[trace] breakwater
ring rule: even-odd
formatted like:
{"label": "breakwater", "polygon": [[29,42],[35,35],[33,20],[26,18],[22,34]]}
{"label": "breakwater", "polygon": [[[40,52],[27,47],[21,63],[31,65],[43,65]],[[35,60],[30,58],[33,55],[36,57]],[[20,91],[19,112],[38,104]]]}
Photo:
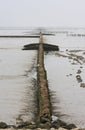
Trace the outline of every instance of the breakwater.
{"label": "breakwater", "polygon": [[38,66],[37,69],[37,76],[38,90],[38,97],[39,109],[39,113],[38,117],[39,123],[45,123],[49,122],[50,124],[51,120],[51,108],[50,99],[48,85],[47,77],[46,72],[44,65],[44,57],[43,42],[43,37],[41,33],[40,32],[40,36],[39,45],[38,51],[37,66]]}
{"label": "breakwater", "polygon": [[[59,47],[56,45],[54,45],[43,43],[43,47],[44,51],[59,51]],[[39,46],[39,43],[33,43],[35,44],[31,43],[33,44],[24,45],[24,48],[21,50],[38,50]]]}

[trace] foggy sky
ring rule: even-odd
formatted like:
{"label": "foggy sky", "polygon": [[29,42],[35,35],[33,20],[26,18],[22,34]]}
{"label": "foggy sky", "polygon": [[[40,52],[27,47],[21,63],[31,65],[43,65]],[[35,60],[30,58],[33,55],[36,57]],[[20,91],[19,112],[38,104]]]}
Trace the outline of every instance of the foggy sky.
{"label": "foggy sky", "polygon": [[13,27],[18,26],[27,27],[32,26],[30,27],[39,26],[45,26],[68,27],[85,27],[85,0],[0,0],[0,27],[9,27],[9,26]]}

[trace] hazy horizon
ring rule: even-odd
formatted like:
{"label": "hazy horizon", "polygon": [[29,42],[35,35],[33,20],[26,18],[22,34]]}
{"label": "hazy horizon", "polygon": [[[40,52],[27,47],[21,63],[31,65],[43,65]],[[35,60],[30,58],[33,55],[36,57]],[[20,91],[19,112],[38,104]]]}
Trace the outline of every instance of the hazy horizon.
{"label": "hazy horizon", "polygon": [[50,0],[0,0],[0,27],[85,27],[85,16],[84,18],[85,12],[85,0]]}

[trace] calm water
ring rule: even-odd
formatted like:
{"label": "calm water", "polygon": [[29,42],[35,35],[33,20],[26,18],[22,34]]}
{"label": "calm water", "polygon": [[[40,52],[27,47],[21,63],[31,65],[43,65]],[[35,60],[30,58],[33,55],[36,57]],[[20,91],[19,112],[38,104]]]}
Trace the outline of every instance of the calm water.
{"label": "calm water", "polygon": [[[52,44],[59,45],[61,51],[57,52],[51,52],[45,55],[45,66],[47,71],[48,77],[49,86],[50,90],[55,94],[52,98],[53,105],[55,109],[54,111],[53,109],[53,115],[59,116],[59,118],[60,118],[68,123],[73,123],[77,125],[79,127],[85,127],[85,111],[84,113],[85,107],[85,88],[80,87],[81,83],[85,83],[85,33],[85,29],[80,29],[74,28],[76,29],[58,28],[52,29],[48,28],[50,29],[45,29],[46,32],[50,32],[56,35],[54,36],[44,36],[44,42]],[[36,84],[36,73],[37,51],[23,51],[21,50],[23,46],[23,45],[31,43],[36,43],[40,40],[38,39],[31,38],[27,39],[19,38],[20,39],[12,38],[0,38],[0,121],[3,121],[10,125],[12,124],[16,125],[24,121],[34,121],[35,113],[36,115],[37,111],[36,97],[35,95],[37,87]],[[16,35],[27,35],[38,32],[38,30],[30,28],[31,29],[19,29],[11,30],[13,29],[7,30],[9,29],[0,30],[0,35]],[[80,75],[82,79],[82,82],[78,82],[76,78],[77,75]],[[81,70],[81,74],[77,74],[78,70]]]}
{"label": "calm water", "polygon": [[[28,44],[32,42],[36,42],[39,40],[37,39],[15,39],[9,38],[5,39],[1,38],[0,41],[0,121],[3,121],[10,125],[18,125],[18,124],[23,122],[24,121],[33,121],[36,113],[37,113],[36,98],[35,99],[36,89],[36,70],[34,69],[36,66],[37,51],[22,51],[23,45]],[[3,30],[4,34],[6,34],[4,31],[6,30]],[[15,32],[16,34],[16,31]]]}
{"label": "calm water", "polygon": [[[85,30],[83,29],[75,30],[77,29],[68,29],[66,30],[59,30],[55,32],[56,36],[54,37],[45,37],[47,43],[50,43],[61,46],[60,47],[60,52],[53,52],[47,53],[49,54],[45,56],[45,64],[48,76],[49,86],[50,90],[54,93],[54,95],[52,99],[53,105],[55,109],[54,111],[53,109],[53,115],[59,116],[59,118],[65,121],[69,124],[69,123],[73,123],[77,125],[79,127],[85,128],[85,99],[85,88],[80,87],[81,85],[81,83],[85,83],[85,35]],[[78,82],[76,76],[78,75],[80,75],[82,80],[82,82]],[[80,74],[76,73],[78,72],[79,69],[81,71]],[[73,33],[76,36],[72,36]]]}

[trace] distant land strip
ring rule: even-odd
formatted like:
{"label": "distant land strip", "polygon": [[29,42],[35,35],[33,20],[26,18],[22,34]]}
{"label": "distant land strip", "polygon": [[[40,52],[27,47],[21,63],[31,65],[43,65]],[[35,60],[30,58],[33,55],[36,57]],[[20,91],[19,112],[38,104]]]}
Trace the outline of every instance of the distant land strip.
{"label": "distant land strip", "polygon": [[39,36],[37,35],[28,35],[30,36],[22,35],[0,35],[0,38],[39,38]]}

